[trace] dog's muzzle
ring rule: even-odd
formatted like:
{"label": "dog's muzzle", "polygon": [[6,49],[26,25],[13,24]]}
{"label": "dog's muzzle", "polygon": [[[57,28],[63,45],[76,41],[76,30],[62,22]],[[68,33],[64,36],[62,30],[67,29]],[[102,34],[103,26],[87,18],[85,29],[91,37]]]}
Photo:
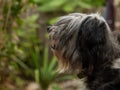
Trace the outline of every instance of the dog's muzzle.
{"label": "dog's muzzle", "polygon": [[52,28],[51,30],[51,26],[48,26],[47,29],[48,34],[50,31],[51,33]]}

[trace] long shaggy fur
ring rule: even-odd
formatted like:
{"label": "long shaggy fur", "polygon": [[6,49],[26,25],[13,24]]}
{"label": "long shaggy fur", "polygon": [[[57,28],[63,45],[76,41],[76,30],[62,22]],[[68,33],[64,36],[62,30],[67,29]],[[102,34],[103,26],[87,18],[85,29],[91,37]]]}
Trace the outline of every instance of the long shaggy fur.
{"label": "long shaggy fur", "polygon": [[60,17],[54,25],[48,27],[48,30],[50,38],[50,42],[51,48],[54,54],[57,56],[59,64],[59,67],[62,72],[70,72],[79,76],[84,75],[86,78],[86,82],[85,80],[88,89],[91,90],[120,90],[120,68],[117,68],[113,67],[117,59],[120,58],[120,48],[117,42],[114,38],[113,33],[111,32],[109,27],[105,20],[100,15],[96,14],[88,14],[90,15],[78,13],[74,13],[72,14],[68,14],[70,15]]}

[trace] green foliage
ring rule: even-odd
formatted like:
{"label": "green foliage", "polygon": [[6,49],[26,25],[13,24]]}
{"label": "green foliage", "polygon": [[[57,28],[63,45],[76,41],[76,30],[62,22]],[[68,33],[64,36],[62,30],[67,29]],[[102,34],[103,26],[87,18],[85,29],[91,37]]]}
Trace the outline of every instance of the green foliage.
{"label": "green foliage", "polygon": [[39,6],[39,10],[44,12],[59,11],[71,12],[75,11],[79,9],[88,9],[101,6],[103,5],[105,1],[103,0],[28,0],[31,2],[38,5]]}
{"label": "green foliage", "polygon": [[4,4],[1,11],[2,11],[2,13],[3,17],[1,21],[3,22],[1,23],[3,23],[1,27],[2,27],[3,30],[7,30],[7,32],[11,32],[11,31],[13,24],[14,20],[17,18],[18,18],[23,6],[22,0],[7,0],[3,1]]}
{"label": "green foliage", "polygon": [[[7,15],[8,14],[8,10],[10,15],[10,16],[15,17],[18,16],[22,8],[22,0],[10,0],[10,1],[6,1],[4,7],[3,7],[3,13],[4,13],[4,15]],[[10,2],[10,1],[12,1]],[[12,3],[11,3],[12,2]]]}
{"label": "green foliage", "polygon": [[45,48],[44,55],[44,60],[43,58],[44,62],[43,60],[43,65],[40,69],[39,77],[41,86],[42,86],[43,90],[46,90],[51,83],[54,82],[58,73],[56,71],[55,67],[56,63],[56,59],[54,57],[50,62],[48,58],[48,57],[47,53],[48,55],[48,50],[47,52],[48,48]]}
{"label": "green foliage", "polygon": [[[52,85],[53,90],[61,90],[57,84],[55,83],[56,79],[60,81],[63,81],[67,79],[71,79],[75,77],[67,74],[63,76],[58,76],[58,72],[56,71],[57,61],[55,57],[49,58],[48,46],[46,42],[42,43],[41,42],[41,38],[38,37],[37,32],[38,29],[42,29],[43,28],[39,26],[38,19],[47,23],[51,24],[56,21],[56,18],[52,18],[52,19],[48,21],[44,21],[44,18],[40,17],[41,11],[46,16],[52,13],[60,12],[56,17],[65,12],[69,13],[67,12],[79,11],[84,9],[88,9],[96,7],[102,6],[104,2],[104,0],[3,0],[4,4],[2,8],[2,20],[0,15],[0,24],[2,28],[0,29],[3,33],[4,35],[4,39],[3,41],[0,39],[0,43],[3,42],[2,48],[0,46],[0,72],[1,74],[1,70],[3,75],[0,76],[0,81],[4,75],[4,72],[6,75],[6,69],[10,75],[12,80],[17,84],[22,85],[24,81],[20,80],[21,77],[18,78],[14,76],[18,75],[18,74],[27,79],[33,80],[41,85],[42,89],[46,90],[51,83]],[[30,12],[25,12],[29,15],[26,16],[24,10],[28,9],[32,11],[30,6],[32,6],[32,10],[36,4],[38,9],[39,9],[38,14],[37,14]],[[0,38],[1,38],[1,32],[0,34]],[[7,88],[3,89],[7,90]],[[23,13],[22,15],[20,14]]]}

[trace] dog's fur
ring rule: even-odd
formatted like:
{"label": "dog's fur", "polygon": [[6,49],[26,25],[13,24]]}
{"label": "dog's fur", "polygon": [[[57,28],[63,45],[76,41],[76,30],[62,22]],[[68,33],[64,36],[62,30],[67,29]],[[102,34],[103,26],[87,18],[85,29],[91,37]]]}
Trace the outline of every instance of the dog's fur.
{"label": "dog's fur", "polygon": [[59,65],[60,70],[63,72],[63,71],[70,72],[79,76],[83,75],[86,77],[86,81],[85,82],[88,89],[89,90],[120,90],[120,69],[119,67],[115,68],[114,66],[117,59],[120,58],[120,48],[111,31],[107,23],[106,22],[100,15],[96,14],[88,14],[74,13],[64,16],[60,17],[54,25],[48,27],[47,31],[48,30],[50,38],[50,42],[51,48],[53,52],[58,59]]}

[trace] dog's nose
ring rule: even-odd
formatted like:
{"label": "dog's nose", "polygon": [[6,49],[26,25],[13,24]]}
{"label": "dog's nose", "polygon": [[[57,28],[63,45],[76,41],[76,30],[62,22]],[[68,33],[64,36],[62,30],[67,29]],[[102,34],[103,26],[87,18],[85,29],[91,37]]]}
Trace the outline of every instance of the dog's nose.
{"label": "dog's nose", "polygon": [[47,29],[48,34],[51,30],[51,26],[48,26]]}

